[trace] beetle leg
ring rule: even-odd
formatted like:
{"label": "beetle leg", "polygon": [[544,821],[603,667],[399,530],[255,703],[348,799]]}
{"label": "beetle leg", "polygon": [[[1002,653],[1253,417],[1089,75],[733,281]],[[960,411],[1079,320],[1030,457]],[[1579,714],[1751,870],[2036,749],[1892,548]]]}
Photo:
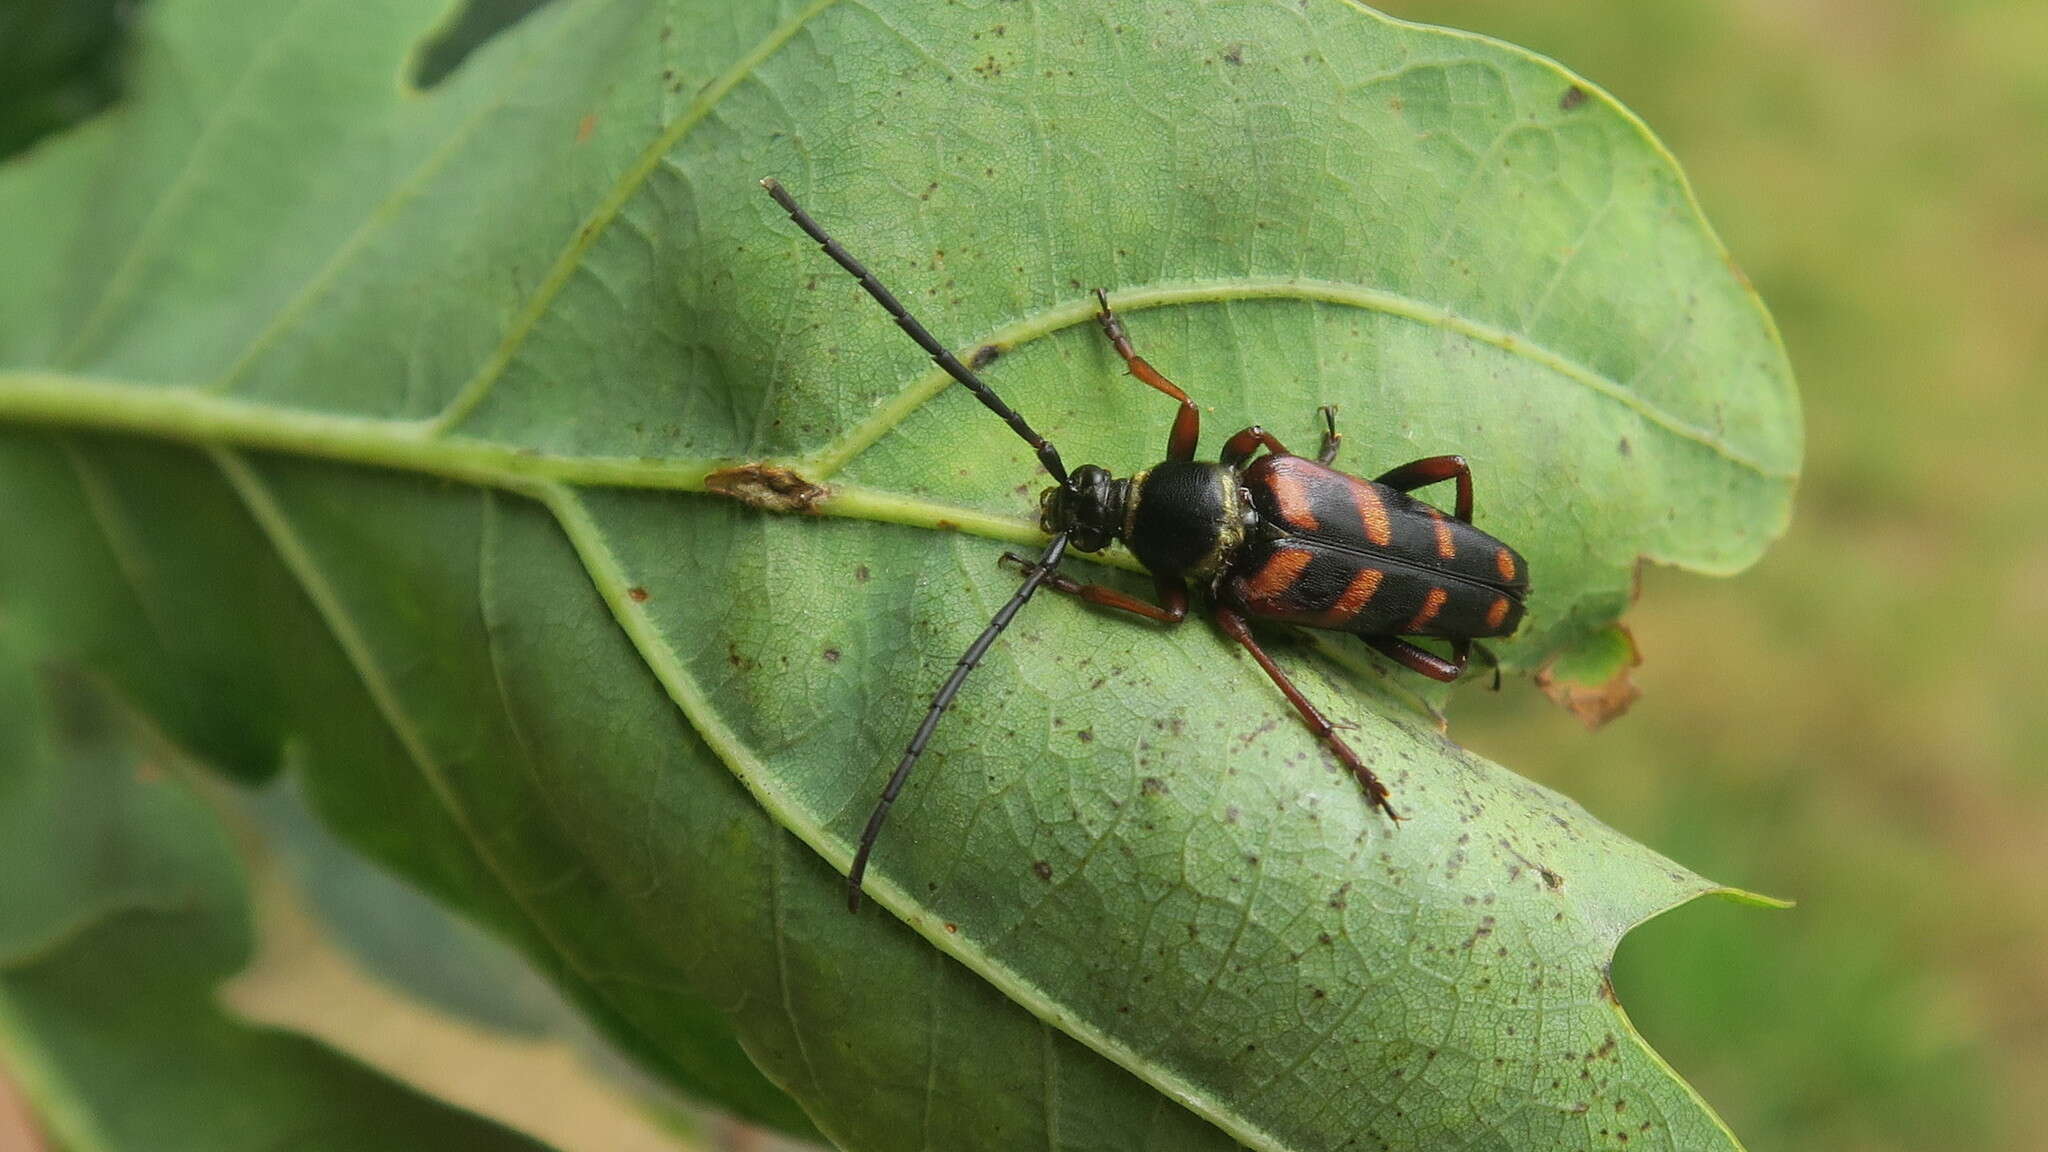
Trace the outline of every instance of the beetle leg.
{"label": "beetle leg", "polygon": [[[1089,603],[1126,612],[1166,624],[1180,624],[1187,614],[1188,600],[1185,586],[1179,579],[1162,576],[1154,578],[1160,604],[1150,603],[1103,585],[1079,582],[1067,576],[1055,574],[1044,581],[1044,587],[1077,597]],[[1028,572],[1033,564],[1029,558],[1006,552],[1000,560],[1012,562]]]}
{"label": "beetle leg", "polygon": [[1176,461],[1193,460],[1199,438],[1199,411],[1185,392],[1166,378],[1135,352],[1120,319],[1111,308],[1102,289],[1098,287],[1095,291],[1099,305],[1097,320],[1115,349],[1125,362],[1130,374],[1152,387],[1178,400],[1180,405],[1169,436],[1167,458]]}
{"label": "beetle leg", "polygon": [[1339,451],[1343,438],[1336,428],[1334,417],[1334,405],[1324,405],[1319,408],[1319,413],[1325,421],[1326,429],[1317,461],[1321,465],[1328,467],[1333,463]]}
{"label": "beetle leg", "polygon": [[1218,604],[1213,615],[1224,632],[1243,646],[1293,705],[1307,726],[1354,775],[1370,802],[1395,821],[1402,819],[1389,804],[1389,791],[1357,754],[1338,736],[1334,727],[1296,687],[1285,673],[1257,643],[1244,619],[1231,609]]}
{"label": "beetle leg", "polygon": [[1458,520],[1471,524],[1473,505],[1473,486],[1471,470],[1461,455],[1444,455],[1417,460],[1390,470],[1376,479],[1376,483],[1404,492],[1449,479],[1456,479],[1456,504],[1454,514]]}
{"label": "beetle leg", "polygon": [[1292,455],[1284,445],[1258,425],[1253,425],[1238,432],[1228,439],[1219,457],[1221,463],[1231,467],[1241,467],[1262,446],[1275,454]]}
{"label": "beetle leg", "polygon": [[1366,644],[1409,669],[1432,679],[1447,683],[1457,680],[1464,672],[1469,654],[1461,643],[1453,643],[1453,659],[1447,660],[1404,640],[1393,637],[1361,637]]}

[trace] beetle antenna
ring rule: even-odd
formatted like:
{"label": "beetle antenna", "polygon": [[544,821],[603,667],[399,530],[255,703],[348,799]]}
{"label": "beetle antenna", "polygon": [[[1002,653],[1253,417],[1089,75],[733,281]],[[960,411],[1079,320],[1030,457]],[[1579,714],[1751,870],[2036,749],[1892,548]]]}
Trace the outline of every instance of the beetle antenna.
{"label": "beetle antenna", "polygon": [[931,703],[922,723],[916,730],[867,823],[848,875],[848,909],[858,912],[862,902],[862,882],[869,858],[883,825],[910,772],[920,758],[941,717],[971,673],[1000,634],[1060,564],[1068,544],[1068,533],[1055,535],[1038,562],[1008,602],[994,616],[975,642],[967,649]]}
{"label": "beetle antenna", "polygon": [[803,210],[777,180],[771,177],[760,181],[762,187],[805,233],[820,245],[822,250],[857,280],[894,320],[944,371],[970,391],[1034,449],[1040,462],[1062,487],[1069,479],[1057,450],[944,346],[905,309],[895,296]]}

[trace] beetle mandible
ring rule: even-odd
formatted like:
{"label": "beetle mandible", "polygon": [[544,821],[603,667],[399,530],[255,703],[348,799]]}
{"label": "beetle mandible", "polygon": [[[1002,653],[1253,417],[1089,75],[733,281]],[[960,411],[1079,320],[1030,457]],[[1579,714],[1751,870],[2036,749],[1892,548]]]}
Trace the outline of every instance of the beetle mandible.
{"label": "beetle mandible", "polygon": [[[1476,639],[1510,636],[1520,623],[1529,586],[1526,562],[1514,549],[1473,526],[1473,475],[1462,455],[1440,455],[1412,461],[1368,481],[1331,468],[1342,442],[1330,406],[1320,409],[1326,428],[1316,458],[1297,456],[1257,424],[1228,437],[1216,463],[1196,461],[1200,413],[1187,394],[1136,354],[1123,325],[1099,287],[1097,321],[1132,376],[1179,402],[1163,462],[1121,480],[1094,464],[1067,471],[1056,449],[922,326],[880,282],[805,212],[776,180],[760,183],[791,219],[862,286],[936,363],[1030,444],[1054,482],[1040,497],[1040,525],[1052,539],[1037,560],[1004,553],[1025,572],[1023,583],[964,654],[936,695],[867,822],[848,876],[850,909],[859,910],[863,877],[882,824],[943,714],[983,655],[1041,586],[1170,626],[1188,615],[1188,580],[1206,588],[1218,627],[1251,655],[1300,715],[1306,725],[1354,775],[1370,803],[1397,821],[1387,788],[1258,643],[1247,622],[1256,619],[1350,633],[1412,671],[1448,683],[1463,674]],[[1058,573],[1067,551],[1097,552],[1120,540],[1154,577],[1157,604]],[[1416,488],[1454,480],[1456,501],[1450,515],[1407,494]],[[1402,637],[1431,637],[1450,641],[1449,659],[1420,648]]]}

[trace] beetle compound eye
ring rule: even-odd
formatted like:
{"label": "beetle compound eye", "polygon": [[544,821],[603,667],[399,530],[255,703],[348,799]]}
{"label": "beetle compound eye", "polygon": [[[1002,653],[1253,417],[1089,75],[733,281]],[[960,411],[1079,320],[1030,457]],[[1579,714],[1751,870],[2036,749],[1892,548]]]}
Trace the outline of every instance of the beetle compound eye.
{"label": "beetle compound eye", "polygon": [[1049,487],[1042,492],[1040,502],[1040,529],[1050,534],[1058,531],[1064,518],[1063,488]]}

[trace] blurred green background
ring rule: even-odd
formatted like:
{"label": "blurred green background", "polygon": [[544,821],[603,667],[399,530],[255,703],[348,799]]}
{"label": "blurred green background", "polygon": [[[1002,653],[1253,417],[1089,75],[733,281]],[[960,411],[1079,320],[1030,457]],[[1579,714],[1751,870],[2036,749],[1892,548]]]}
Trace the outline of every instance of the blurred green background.
{"label": "blurred green background", "polygon": [[[1729,581],[1651,570],[1630,621],[1645,658],[1635,710],[1594,735],[1525,686],[1460,699],[1453,730],[1462,741],[1577,798],[1606,821],[1712,877],[1800,901],[1790,913],[1701,904],[1640,930],[1621,950],[1615,982],[1641,1029],[1755,1149],[1865,1150],[2048,1147],[2048,802],[2048,721],[2035,703],[2048,627],[2048,489],[2031,467],[2048,397],[2048,11],[2039,0],[1668,1],[1393,0],[1380,6],[1407,18],[1484,31],[1552,55],[1613,92],[1660,133],[1693,178],[1709,216],[1782,325],[1805,394],[1810,456],[1792,532],[1755,570]],[[8,145],[100,97],[106,73],[92,68],[52,106],[16,104],[22,123],[0,123]],[[0,4],[0,64],[31,22],[112,4]],[[765,1147],[736,1131],[714,1140],[724,1147]],[[97,46],[83,35],[63,42],[88,57]]]}
{"label": "blurred green background", "polygon": [[1715,878],[1799,900],[1786,914],[1700,904],[1640,930],[1622,947],[1614,979],[1638,1026],[1754,1149],[2048,1148],[2048,728],[2037,695],[2048,678],[2048,485],[2036,470],[2048,391],[2048,5],[2026,0],[1726,0],[1719,2],[1404,0],[1380,6],[1407,18],[1483,31],[1547,53],[1611,90],[1654,128],[1686,167],[1714,224],[1779,321],[1802,387],[1809,459],[1791,532],[1754,570],[1730,581],[1649,570],[1630,622],[1646,660],[1636,677],[1645,694],[1630,714],[1592,735],[1527,689],[1465,696],[1452,715],[1458,739],[1578,799],[1608,822]]}

